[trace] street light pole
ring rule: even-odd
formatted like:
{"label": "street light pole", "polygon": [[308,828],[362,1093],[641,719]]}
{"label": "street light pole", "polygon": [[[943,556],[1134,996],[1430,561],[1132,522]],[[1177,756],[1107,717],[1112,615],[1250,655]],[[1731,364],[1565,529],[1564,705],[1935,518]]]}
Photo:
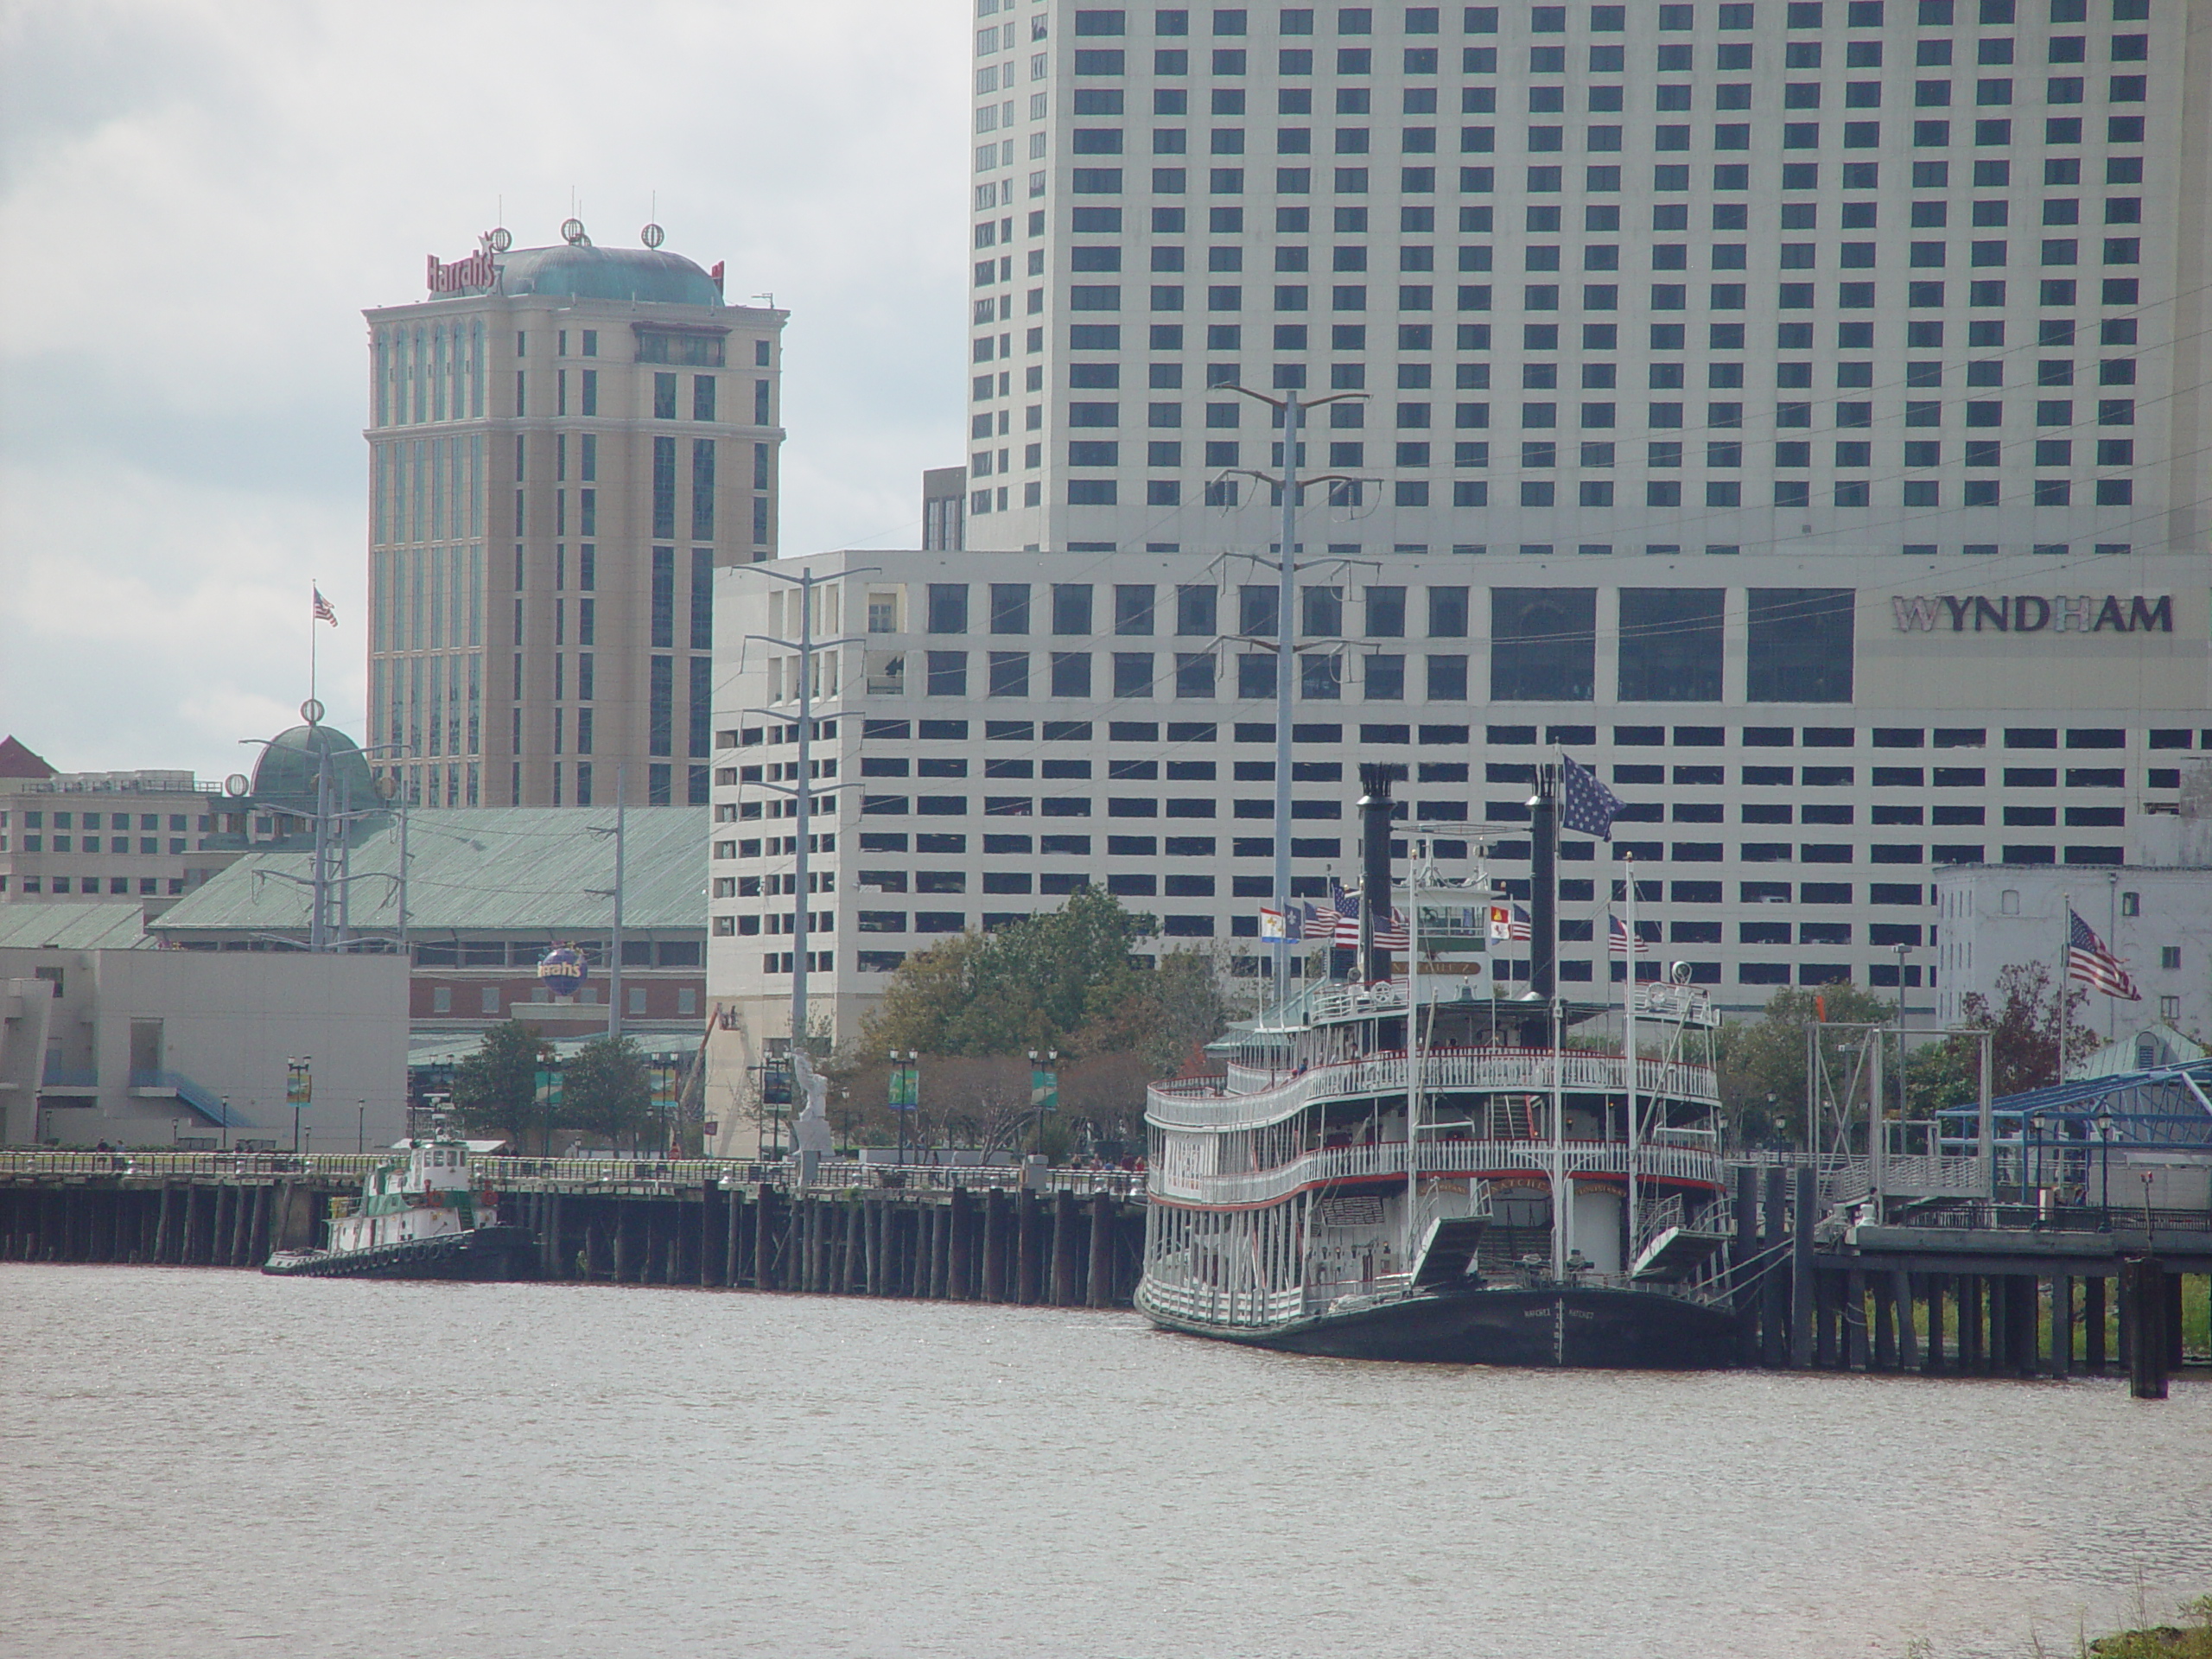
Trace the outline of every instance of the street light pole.
{"label": "street light pole", "polygon": [[[1296,513],[1301,484],[1298,475],[1299,440],[1306,411],[1326,404],[1366,397],[1366,393],[1341,393],[1302,402],[1293,387],[1278,398],[1238,385],[1229,388],[1270,406],[1281,415],[1283,434],[1281,473],[1276,476],[1242,468],[1245,475],[1279,489],[1281,510],[1275,696],[1275,766],[1274,813],[1274,896],[1283,914],[1282,938],[1275,941],[1274,973],[1278,1006],[1287,1008],[1290,978],[1289,904],[1291,875],[1292,732],[1294,650],[1294,608],[1296,598]],[[1354,481],[1332,474],[1309,480],[1315,483]]]}
{"label": "street light pole", "polygon": [[[807,1036],[810,941],[810,830],[816,780],[812,759],[814,658],[818,652],[831,651],[854,642],[848,635],[818,641],[814,637],[816,613],[813,594],[818,589],[880,568],[865,567],[843,569],[830,577],[809,568],[794,575],[760,566],[743,567],[797,588],[800,613],[797,640],[766,634],[747,634],[746,639],[798,652],[798,703],[797,777],[778,791],[792,798],[796,809],[793,882],[795,889],[791,935],[793,963],[791,1001],[791,1039],[795,1047],[804,1047]],[[778,710],[758,711],[781,719]]]}

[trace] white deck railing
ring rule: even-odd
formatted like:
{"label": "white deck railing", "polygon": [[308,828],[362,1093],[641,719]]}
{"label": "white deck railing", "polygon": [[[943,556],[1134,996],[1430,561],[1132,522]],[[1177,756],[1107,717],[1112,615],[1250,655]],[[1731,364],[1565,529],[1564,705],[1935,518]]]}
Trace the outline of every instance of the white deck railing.
{"label": "white deck railing", "polygon": [[[1317,1067],[1291,1076],[1231,1065],[1225,1077],[1179,1079],[1153,1084],[1147,1092],[1147,1117],[1164,1128],[1254,1128],[1281,1121],[1319,1100],[1403,1093],[1408,1086],[1408,1063],[1402,1053]],[[1556,1080],[1567,1091],[1626,1094],[1629,1065],[1624,1057],[1569,1052],[1556,1058],[1546,1050],[1484,1049],[1441,1051],[1425,1055],[1421,1070],[1424,1096],[1442,1092],[1547,1093]],[[1640,1095],[1718,1103],[1717,1080],[1710,1066],[1641,1058],[1636,1062],[1636,1084]]]}
{"label": "white deck railing", "polygon": [[[1336,1181],[1400,1176],[1406,1173],[1404,1142],[1388,1142],[1319,1149],[1268,1170],[1224,1174],[1194,1173],[1164,1165],[1150,1173],[1150,1191],[1161,1199],[1211,1206],[1264,1205],[1308,1187]],[[1419,1168],[1425,1176],[1481,1178],[1510,1174],[1549,1175],[1554,1151],[1547,1141],[1449,1140],[1421,1142]],[[1693,1182],[1718,1188],[1723,1181],[1723,1160],[1713,1152],[1664,1146],[1640,1147],[1636,1161],[1643,1179]],[[1560,1156],[1567,1174],[1627,1174],[1627,1147],[1624,1143],[1569,1141]]]}

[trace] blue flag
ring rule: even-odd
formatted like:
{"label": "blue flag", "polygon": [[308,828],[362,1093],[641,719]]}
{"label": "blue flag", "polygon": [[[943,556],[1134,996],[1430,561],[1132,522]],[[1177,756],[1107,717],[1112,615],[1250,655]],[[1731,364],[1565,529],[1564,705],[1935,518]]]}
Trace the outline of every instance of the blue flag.
{"label": "blue flag", "polygon": [[1624,805],[1590,772],[1563,754],[1563,779],[1560,823],[1563,828],[1610,842],[1611,825]]}

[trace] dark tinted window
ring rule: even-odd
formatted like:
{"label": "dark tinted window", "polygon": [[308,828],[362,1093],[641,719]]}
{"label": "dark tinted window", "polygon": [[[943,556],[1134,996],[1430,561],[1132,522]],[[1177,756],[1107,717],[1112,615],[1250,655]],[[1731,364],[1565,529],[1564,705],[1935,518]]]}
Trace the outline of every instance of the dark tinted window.
{"label": "dark tinted window", "polygon": [[1497,701],[1587,701],[1592,696],[1595,648],[1595,590],[1592,588],[1500,588],[1492,590],[1492,639],[1491,699]]}
{"label": "dark tinted window", "polygon": [[1853,590],[1822,588],[1750,589],[1746,697],[1751,702],[1849,702],[1853,698]]}
{"label": "dark tinted window", "polygon": [[1721,696],[1723,589],[1620,589],[1619,695],[1623,701],[1719,701]]}

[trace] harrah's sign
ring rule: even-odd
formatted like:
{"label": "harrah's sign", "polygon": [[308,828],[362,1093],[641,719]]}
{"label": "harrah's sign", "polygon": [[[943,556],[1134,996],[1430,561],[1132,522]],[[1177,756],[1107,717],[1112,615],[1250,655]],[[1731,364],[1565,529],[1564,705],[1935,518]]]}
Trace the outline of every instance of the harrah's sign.
{"label": "harrah's sign", "polygon": [[2121,598],[2116,595],[1980,595],[1891,596],[1896,627],[1899,632],[2173,632],[2171,596]]}
{"label": "harrah's sign", "polygon": [[496,285],[499,275],[491,232],[484,233],[476,253],[453,263],[442,263],[435,253],[428,256],[427,285],[430,295],[452,294],[487,290]]}

